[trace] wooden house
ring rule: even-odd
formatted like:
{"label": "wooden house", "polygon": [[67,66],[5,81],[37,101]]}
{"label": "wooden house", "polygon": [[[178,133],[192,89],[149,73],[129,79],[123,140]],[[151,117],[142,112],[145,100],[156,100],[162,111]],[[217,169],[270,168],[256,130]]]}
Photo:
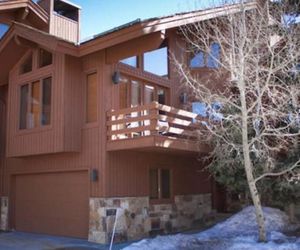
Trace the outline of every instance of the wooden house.
{"label": "wooden house", "polygon": [[[222,7],[133,22],[95,36],[90,40],[80,43],[80,7],[65,0],[41,0],[36,3],[30,0],[1,0],[0,5],[0,25],[8,27],[0,42],[0,167],[1,229],[83,238],[102,243],[109,242],[116,213],[118,218],[116,234],[119,240],[137,239],[156,232],[173,232],[191,227],[194,222],[202,219],[218,206],[220,200],[213,181],[198,160],[208,152],[207,146],[195,139],[195,126],[193,122],[197,117],[189,108],[186,94],[174,65],[170,59],[172,54],[189,67],[190,59],[185,49],[185,43],[178,31],[180,26],[237,11],[237,6]],[[204,66],[194,68],[200,74],[206,74],[211,70]],[[253,4],[249,3],[249,8],[253,8]]]}

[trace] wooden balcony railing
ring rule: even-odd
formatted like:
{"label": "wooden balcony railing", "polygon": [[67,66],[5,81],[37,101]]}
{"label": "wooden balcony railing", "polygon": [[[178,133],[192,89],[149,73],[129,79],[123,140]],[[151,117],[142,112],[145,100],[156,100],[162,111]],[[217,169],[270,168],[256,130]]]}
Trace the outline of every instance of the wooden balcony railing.
{"label": "wooden balcony railing", "polygon": [[107,122],[108,132],[108,141],[114,141],[127,139],[131,138],[151,136],[164,136],[176,139],[195,140],[198,138],[199,124],[200,119],[197,116],[197,114],[183,110],[174,108],[166,105],[162,105],[154,101],[153,103],[136,107],[112,111],[107,112],[108,118]]}

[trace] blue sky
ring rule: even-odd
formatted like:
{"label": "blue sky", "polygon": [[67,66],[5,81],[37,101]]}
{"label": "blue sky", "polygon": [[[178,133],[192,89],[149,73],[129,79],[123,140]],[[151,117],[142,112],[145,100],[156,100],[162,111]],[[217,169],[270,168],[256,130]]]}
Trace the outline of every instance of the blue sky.
{"label": "blue sky", "polygon": [[143,19],[153,17],[166,15],[208,7],[212,2],[216,2],[216,0],[71,0],[72,2],[81,6],[82,7],[81,38],[84,39],[90,37],[95,34],[102,32],[139,18]]}
{"label": "blue sky", "polygon": [[[190,11],[198,9],[210,7],[214,2],[215,4],[225,0],[68,0],[82,7],[81,34],[81,40],[88,38],[94,35],[134,20],[138,18],[144,19],[154,17],[168,15],[180,12]],[[6,30],[6,28],[0,24],[0,38]]]}

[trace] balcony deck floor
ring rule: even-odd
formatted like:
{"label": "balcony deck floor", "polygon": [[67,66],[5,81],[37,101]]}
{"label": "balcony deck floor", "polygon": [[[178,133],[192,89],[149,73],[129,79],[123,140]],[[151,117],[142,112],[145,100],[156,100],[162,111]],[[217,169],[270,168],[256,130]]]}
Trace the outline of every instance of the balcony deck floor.
{"label": "balcony deck floor", "polygon": [[133,150],[142,151],[164,152],[177,153],[181,152],[182,153],[209,153],[209,147],[204,144],[200,144],[199,142],[191,140],[183,139],[160,135],[150,135],[148,136],[138,136],[133,138],[129,138],[109,141],[107,143],[107,150],[110,151]]}

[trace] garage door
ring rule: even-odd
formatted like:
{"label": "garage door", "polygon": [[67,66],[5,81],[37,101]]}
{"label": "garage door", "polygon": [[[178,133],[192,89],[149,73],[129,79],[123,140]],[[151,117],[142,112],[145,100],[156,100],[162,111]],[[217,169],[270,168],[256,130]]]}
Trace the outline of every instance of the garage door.
{"label": "garage door", "polygon": [[88,232],[88,177],[87,172],[73,172],[71,173],[55,173],[47,174],[25,175],[19,175],[15,177],[15,189],[14,222],[16,230],[20,231],[72,237],[87,238]]}

